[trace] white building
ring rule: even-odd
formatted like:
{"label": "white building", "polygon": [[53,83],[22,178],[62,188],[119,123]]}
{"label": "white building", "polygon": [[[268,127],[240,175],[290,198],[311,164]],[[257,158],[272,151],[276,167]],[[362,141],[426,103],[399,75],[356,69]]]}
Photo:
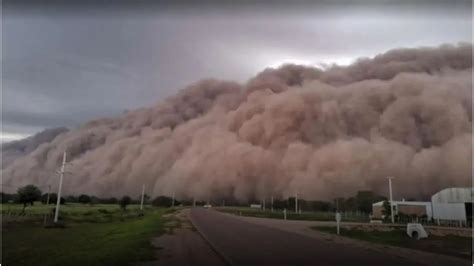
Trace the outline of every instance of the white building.
{"label": "white building", "polygon": [[[404,201],[393,201],[393,210],[394,214],[404,213],[404,214],[421,216],[425,214],[430,221],[432,217],[438,224],[462,224],[472,224],[472,218],[473,188],[446,188],[433,195],[430,202]],[[373,214],[373,218],[382,218],[383,214],[383,201],[372,204]]]}
{"label": "white building", "polygon": [[473,191],[473,188],[448,188],[442,190],[435,194],[431,198],[433,210],[433,217],[438,223],[441,221],[458,221],[465,222],[472,221],[472,205],[473,199],[472,195]]}
{"label": "white building", "polygon": [[[429,221],[432,217],[432,209],[431,202],[410,201],[406,201],[402,200],[403,201],[393,201],[392,204],[393,211],[395,215],[402,213],[408,215],[416,215],[420,217],[426,215]],[[383,214],[383,205],[384,201],[380,201],[372,204],[372,208],[373,212],[372,217],[378,219],[382,218]]]}

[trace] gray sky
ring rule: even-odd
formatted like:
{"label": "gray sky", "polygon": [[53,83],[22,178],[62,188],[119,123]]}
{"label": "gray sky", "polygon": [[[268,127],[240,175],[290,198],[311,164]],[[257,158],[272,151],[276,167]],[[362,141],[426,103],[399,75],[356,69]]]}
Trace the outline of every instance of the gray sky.
{"label": "gray sky", "polygon": [[14,5],[4,1],[2,31],[2,141],[17,139],[49,127],[64,126],[73,127],[90,119],[119,114],[125,110],[150,105],[174,93],[189,83],[207,77],[236,80],[243,82],[264,68],[288,62],[317,65],[323,63],[347,64],[361,56],[370,57],[393,48],[438,45],[444,43],[471,42],[472,22],[471,1],[461,1],[454,4],[416,2],[418,5],[370,4],[360,1],[357,5],[295,4],[239,4],[222,6],[210,3],[199,5],[182,3],[175,5],[144,5],[135,8],[98,6]]}

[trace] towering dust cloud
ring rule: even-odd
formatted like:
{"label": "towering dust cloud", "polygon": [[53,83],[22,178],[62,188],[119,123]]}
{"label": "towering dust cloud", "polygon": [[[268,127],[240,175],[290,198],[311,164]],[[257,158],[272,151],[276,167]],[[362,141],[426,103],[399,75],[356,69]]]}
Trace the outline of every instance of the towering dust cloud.
{"label": "towering dust cloud", "polygon": [[178,198],[234,198],[240,200],[268,197],[287,197],[297,192],[307,199],[330,199],[334,197],[351,195],[358,190],[367,189],[386,195],[387,176],[396,176],[394,193],[398,197],[418,197],[431,194],[442,188],[471,185],[472,103],[471,98],[472,44],[460,44],[428,48],[393,50],[370,59],[361,59],[347,67],[334,66],[325,70],[306,66],[285,65],[277,69],[266,69],[244,85],[233,82],[214,80],[205,80],[192,84],[174,96],[149,108],[144,108],[129,112],[118,117],[91,121],[73,130],[59,134],[52,142],[43,143],[34,150],[10,163],[3,170],[3,183],[18,186],[32,183],[40,185],[57,184],[57,179],[51,176],[59,166],[63,151],[67,150],[71,164],[64,186],[65,192],[73,194],[86,193],[104,196],[137,195],[144,183],[152,195],[170,195],[174,192]]}

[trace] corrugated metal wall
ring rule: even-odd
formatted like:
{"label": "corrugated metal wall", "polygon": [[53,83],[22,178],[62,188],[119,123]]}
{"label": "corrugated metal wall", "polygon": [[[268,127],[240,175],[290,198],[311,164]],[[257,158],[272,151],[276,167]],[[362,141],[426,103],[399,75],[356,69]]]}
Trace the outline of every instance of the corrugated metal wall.
{"label": "corrugated metal wall", "polygon": [[432,205],[433,217],[434,219],[445,220],[449,220],[466,221],[465,203],[445,203],[433,202]]}

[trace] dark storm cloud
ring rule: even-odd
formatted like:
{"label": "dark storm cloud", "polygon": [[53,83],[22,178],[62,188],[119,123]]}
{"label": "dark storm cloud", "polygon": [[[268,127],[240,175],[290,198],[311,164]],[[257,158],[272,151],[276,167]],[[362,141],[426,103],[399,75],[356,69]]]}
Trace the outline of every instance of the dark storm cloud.
{"label": "dark storm cloud", "polygon": [[134,7],[120,3],[113,6],[105,2],[90,4],[68,1],[68,5],[51,2],[38,6],[31,1],[5,1],[3,13],[3,89],[2,108],[3,132],[13,134],[29,134],[47,127],[62,126],[75,126],[88,119],[119,114],[125,110],[151,104],[173,94],[188,83],[202,78],[211,77],[244,81],[257,71],[286,61],[310,64],[334,62],[346,63],[360,56],[370,56],[397,47],[416,47],[471,40],[470,1],[462,1],[452,4],[442,1],[419,1],[415,6],[406,2],[399,4],[359,1],[350,6],[337,2],[321,1],[317,4],[302,1],[291,5],[281,2],[271,5],[265,1],[255,4],[250,1],[222,4],[211,1],[198,4],[182,1],[175,4],[140,2]]}

